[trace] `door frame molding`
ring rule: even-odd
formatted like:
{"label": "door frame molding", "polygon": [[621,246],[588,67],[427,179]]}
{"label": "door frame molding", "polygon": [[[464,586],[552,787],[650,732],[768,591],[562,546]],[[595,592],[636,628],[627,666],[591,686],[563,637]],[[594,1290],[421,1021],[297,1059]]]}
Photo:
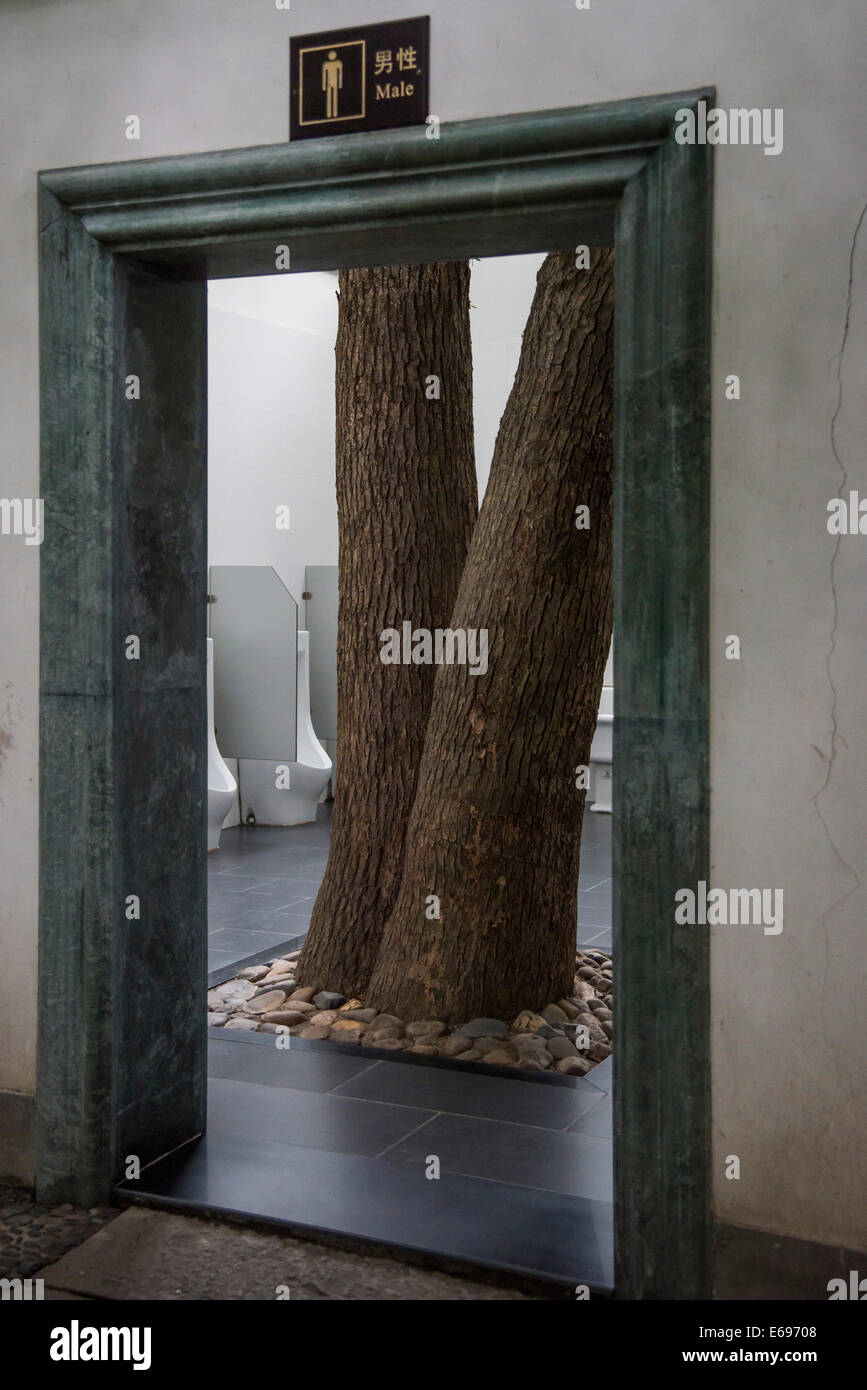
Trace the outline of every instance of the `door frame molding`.
{"label": "door frame molding", "polygon": [[[705,1298],[711,1287],[709,935],[674,923],[674,893],[709,876],[709,617],[712,148],[675,142],[676,111],[715,97],[706,87],[690,92],[442,125],[438,140],[421,128],[43,172],[39,175],[42,543],[39,1006],[36,1154],[38,1192],[47,1200],[105,1201],[131,1152],[148,1162],[203,1130],[205,1121],[205,952],[206,278],[277,273],[277,247],[288,245],[292,272],[614,244],[616,269],[614,881],[615,1021],[615,1279],[619,1298]],[[140,378],[140,399],[126,399],[129,375]],[[141,657],[127,660],[129,635],[140,637]],[[139,899],[140,917],[128,919],[131,896]]]}

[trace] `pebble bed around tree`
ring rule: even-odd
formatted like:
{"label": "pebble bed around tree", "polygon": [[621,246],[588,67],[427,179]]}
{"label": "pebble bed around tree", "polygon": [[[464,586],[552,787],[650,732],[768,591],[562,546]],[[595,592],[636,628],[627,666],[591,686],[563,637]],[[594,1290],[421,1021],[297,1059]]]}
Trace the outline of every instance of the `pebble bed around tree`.
{"label": "pebble bed around tree", "polygon": [[366,1007],[363,1000],[305,984],[300,950],[270,962],[245,968],[234,978],[208,991],[208,1024],[225,1029],[290,1035],[343,1044],[363,1044],[390,1054],[396,1052],[519,1068],[526,1071],[555,1071],[561,1074],[583,1076],[612,1052],[612,963],[610,954],[597,950],[577,951],[573,995],[547,1004],[540,1012],[525,1008],[511,1021],[477,1017],[450,1030],[441,1020],[406,1020]]}

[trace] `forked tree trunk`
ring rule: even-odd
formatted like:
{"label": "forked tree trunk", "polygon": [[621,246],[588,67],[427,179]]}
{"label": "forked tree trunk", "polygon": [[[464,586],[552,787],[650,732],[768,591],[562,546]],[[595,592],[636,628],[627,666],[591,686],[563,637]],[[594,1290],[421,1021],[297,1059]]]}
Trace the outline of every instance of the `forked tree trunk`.
{"label": "forked tree trunk", "polygon": [[[438,672],[416,797],[406,837],[403,878],[366,1001],[406,1019],[461,1021],[480,1014],[510,1021],[521,1008],[538,1008],[571,992],[575,964],[578,860],[585,791],[576,789],[576,767],[588,764],[611,633],[612,579],[613,252],[595,252],[590,270],[577,270],[572,253],[550,254],[541,268],[512,392],[499,431],[489,481],[451,621],[451,628],[489,630],[489,670],[474,676],[468,666],[443,665]],[[589,529],[576,529],[576,507],[589,507]],[[426,902],[432,893],[440,898],[440,919],[430,919]]]}
{"label": "forked tree trunk", "polygon": [[401,880],[404,836],[414,798],[436,668],[382,664],[380,633],[408,621],[415,627],[435,628],[449,623],[478,507],[474,457],[468,263],[452,263],[341,271],[336,361],[336,480],[339,537],[338,726],[335,803],[330,855],[303,951],[303,980],[352,995],[366,988],[382,932]]}

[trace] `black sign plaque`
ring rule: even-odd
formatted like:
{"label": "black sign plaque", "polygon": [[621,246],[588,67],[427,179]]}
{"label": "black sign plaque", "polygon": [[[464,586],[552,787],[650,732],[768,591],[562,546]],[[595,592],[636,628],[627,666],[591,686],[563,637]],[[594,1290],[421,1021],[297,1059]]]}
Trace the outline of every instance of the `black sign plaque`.
{"label": "black sign plaque", "polygon": [[428,115],[429,17],[420,17],[290,38],[290,140],[424,124]]}

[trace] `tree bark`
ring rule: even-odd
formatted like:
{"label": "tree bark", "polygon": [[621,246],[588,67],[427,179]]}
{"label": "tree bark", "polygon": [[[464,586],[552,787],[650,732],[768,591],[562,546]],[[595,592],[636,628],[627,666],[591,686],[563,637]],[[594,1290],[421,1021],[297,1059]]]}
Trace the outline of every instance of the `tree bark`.
{"label": "tree bark", "polygon": [[[336,481],[339,537],[338,722],[336,789],[330,854],[303,951],[303,980],[352,995],[365,990],[400,881],[404,836],[415,792],[436,668],[385,664],[380,659],[382,632],[410,620],[415,628],[446,626],[454,604],[478,505],[474,457],[468,263],[454,263],[341,270],[336,360]],[[439,400],[435,394],[431,376],[439,377]]]}
{"label": "tree bark", "polygon": [[[469,666],[443,665],[438,671],[416,796],[406,837],[403,877],[366,1000],[406,1019],[436,1018],[453,1024],[481,1014],[509,1021],[523,1008],[539,1008],[570,993],[575,967],[578,863],[585,790],[577,790],[575,769],[589,761],[612,625],[613,252],[594,252],[591,270],[576,270],[573,254],[552,253],[540,270],[513,390],[502,420],[487,488],[451,621],[452,629],[488,629],[488,673],[471,675]],[[425,904],[432,893],[440,897],[440,920],[428,920]],[[576,529],[576,507],[589,507],[589,529]]]}

